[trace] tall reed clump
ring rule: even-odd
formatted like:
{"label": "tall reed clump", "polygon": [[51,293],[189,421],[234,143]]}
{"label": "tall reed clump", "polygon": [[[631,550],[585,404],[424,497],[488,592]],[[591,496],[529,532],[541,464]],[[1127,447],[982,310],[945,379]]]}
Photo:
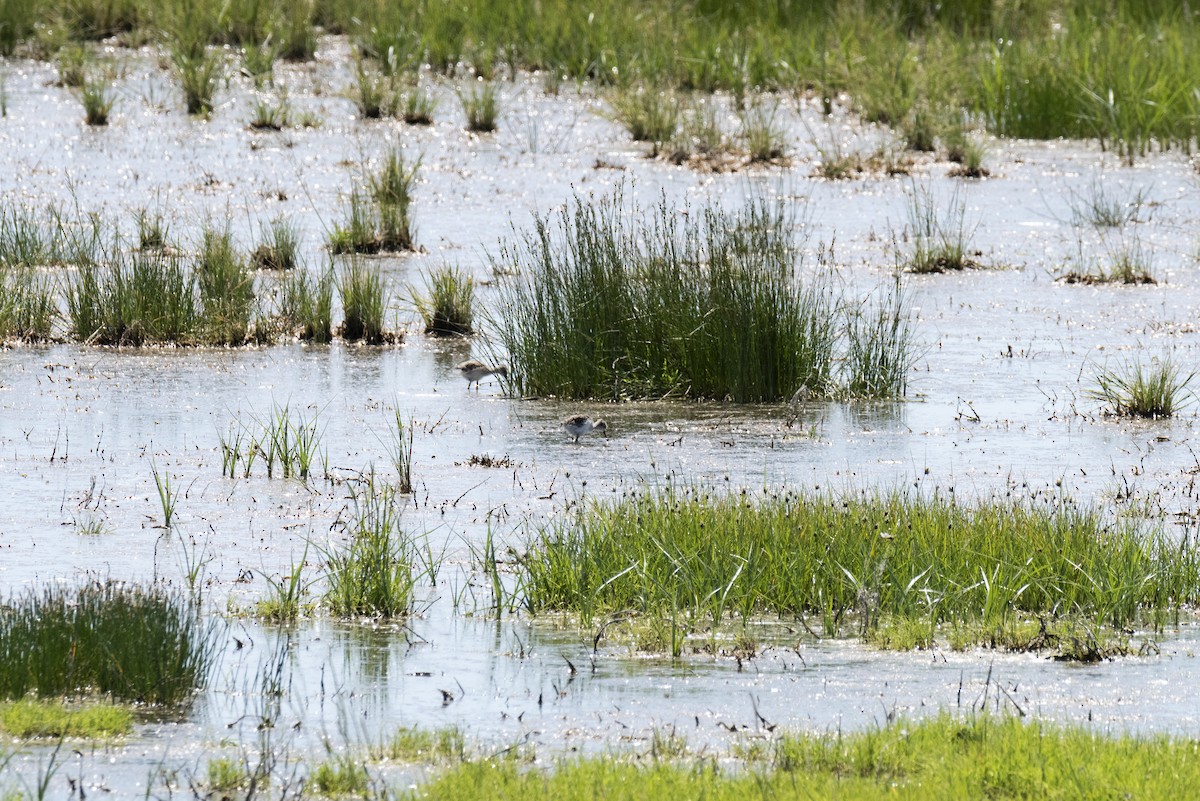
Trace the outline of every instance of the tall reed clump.
{"label": "tall reed clump", "polygon": [[108,582],[87,584],[74,588],[59,586],[30,590],[9,599],[0,618],[0,698],[18,699],[33,694],[41,697],[96,694],[139,703],[173,705],[187,702],[195,690],[204,686],[216,655],[213,625],[204,622],[192,599],[157,588]]}
{"label": "tall reed clump", "polygon": [[381,251],[414,250],[414,233],[410,212],[420,161],[407,163],[400,149],[391,149],[386,156],[378,172],[367,176],[364,186],[356,186],[350,194],[350,216],[346,224],[336,227],[330,238],[330,248],[333,253],[373,253]]}
{"label": "tall reed clump", "polygon": [[115,101],[115,97],[106,80],[101,77],[87,77],[80,87],[80,97],[85,113],[85,123],[91,126],[106,126]]}
{"label": "tall reed clump", "polygon": [[1126,362],[1115,368],[1103,367],[1095,371],[1094,386],[1086,391],[1087,395],[1103,404],[1107,413],[1114,415],[1151,418],[1168,417],[1195,401],[1195,395],[1188,389],[1196,374],[1195,370],[1184,375],[1177,364],[1169,357],[1155,359],[1147,366],[1140,361]]}
{"label": "tall reed clump", "polygon": [[333,336],[332,319],[332,310],[335,280],[332,269],[327,269],[320,275],[315,277],[301,271],[292,272],[284,279],[281,288],[280,317],[285,328],[292,332],[299,340],[322,344],[330,342]]}
{"label": "tall reed clump", "polygon": [[103,345],[139,345],[147,343],[194,342],[200,317],[195,295],[196,277],[179,260],[158,252],[137,251],[128,253],[116,247],[110,259],[101,264],[83,264],[68,284],[66,294],[69,335],[77,341]]}
{"label": "tall reed clump", "polygon": [[327,589],[324,598],[325,604],[334,615],[349,617],[402,617],[411,611],[416,583],[423,571],[416,542],[400,526],[400,504],[397,488],[386,484],[377,484],[372,474],[364,484],[352,490],[353,512],[343,531],[345,542],[324,552]]}
{"label": "tall reed clump", "polygon": [[28,267],[0,269],[0,340],[19,340],[29,342],[42,342],[50,340],[53,336],[54,324],[59,315],[54,286],[45,276]]}
{"label": "tall reed clump", "polygon": [[247,340],[255,304],[254,281],[246,262],[233,245],[231,231],[206,226],[203,232],[200,256],[195,270],[202,313],[203,340],[211,344],[242,344]]}
{"label": "tall reed clump", "polygon": [[669,619],[688,627],[762,615],[812,616],[827,636],[856,630],[868,633],[898,621],[924,628],[928,645],[940,625],[959,629],[958,638],[999,644],[1021,626],[1033,622],[1025,647],[1053,647],[1044,625],[1059,618],[1119,630],[1147,620],[1158,625],[1200,599],[1200,548],[1159,531],[1144,531],[1127,524],[1105,522],[1102,513],[1059,502],[957,504],[952,500],[891,495],[836,495],[764,491],[761,497],[671,489],[634,493],[620,501],[588,503],[570,517],[536,530],[519,565],[517,600],[531,612],[559,610],[575,614],[585,626],[610,613],[624,611]]}
{"label": "tall reed clump", "polygon": [[490,82],[483,82],[478,86],[474,86],[468,91],[460,92],[459,96],[466,119],[466,130],[476,133],[488,133],[493,132],[497,129],[498,107],[495,86]]}
{"label": "tall reed clump", "polygon": [[338,287],[343,309],[343,323],[339,331],[344,339],[369,344],[383,344],[394,337],[385,330],[385,313],[387,305],[387,293],[380,270],[355,259],[345,266],[338,280]]}
{"label": "tall reed clump", "polygon": [[911,326],[911,314],[898,276],[891,287],[879,297],[850,312],[847,330],[847,344],[843,366],[845,391],[851,398],[886,398],[903,396],[906,392],[909,373],[916,359],[915,339]]}
{"label": "tall reed clump", "polygon": [[184,95],[187,114],[197,116],[206,116],[213,111],[215,90],[222,76],[223,68],[221,57],[217,51],[209,51],[203,47],[190,47],[176,46],[172,52],[172,57]]}
{"label": "tall reed clump", "polygon": [[474,316],[474,281],[467,272],[457,267],[442,266],[426,278],[426,293],[414,295],[414,303],[425,324],[425,333],[439,335],[464,335],[472,333]]}
{"label": "tall reed clump", "polygon": [[800,280],[792,221],[782,204],[757,199],[735,214],[710,207],[679,216],[663,199],[644,220],[636,209],[628,215],[619,195],[596,201],[579,197],[554,220],[537,218],[534,233],[501,249],[503,264],[517,266],[518,276],[500,285],[502,315],[488,322],[510,362],[515,394],[580,398],[649,398],[673,395],[751,402],[787,400],[802,386],[817,394],[831,392],[836,345],[846,321],[822,277]]}
{"label": "tall reed clump", "polygon": [[907,247],[901,249],[900,258],[905,269],[915,273],[936,273],[976,266],[968,250],[971,234],[965,223],[965,202],[956,188],[944,209],[939,209],[931,188],[914,186],[910,192],[908,239]]}

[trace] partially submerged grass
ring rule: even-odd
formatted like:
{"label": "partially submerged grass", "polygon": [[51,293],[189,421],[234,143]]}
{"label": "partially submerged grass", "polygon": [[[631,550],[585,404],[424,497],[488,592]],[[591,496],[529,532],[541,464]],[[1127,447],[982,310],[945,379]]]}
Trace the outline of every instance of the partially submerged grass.
{"label": "partially submerged grass", "polygon": [[75,588],[55,586],[40,590],[30,589],[9,599],[0,620],[0,698],[19,699],[33,693],[42,698],[96,694],[139,703],[173,705],[189,701],[194,690],[204,685],[215,654],[212,624],[204,623],[192,599],[157,588],[111,583],[89,583]]}
{"label": "partially submerged grass", "polygon": [[345,266],[338,279],[338,289],[342,299],[343,321],[340,331],[343,338],[350,341],[360,341],[366,344],[382,344],[394,338],[385,328],[385,313],[387,306],[387,292],[379,268],[370,266],[354,258]]}
{"label": "partially submerged grass", "polygon": [[195,296],[196,277],[177,260],[157,252],[118,252],[103,266],[87,264],[80,267],[74,278],[68,283],[66,293],[69,333],[76,341],[104,345],[138,345],[149,343],[194,341],[201,316]]}
{"label": "partially submerged grass", "polygon": [[85,123],[92,126],[104,126],[108,124],[108,119],[115,101],[115,95],[105,78],[87,77],[80,87],[80,98],[85,111]]}
{"label": "partially submerged grass", "polygon": [[195,51],[177,45],[172,52],[172,56],[184,95],[186,111],[189,115],[206,116],[212,112],[214,105],[214,94],[223,72],[223,63],[219,53],[202,49]]}
{"label": "partially submerged grass", "polygon": [[321,795],[329,797],[340,797],[347,796],[364,797],[369,787],[370,778],[365,766],[349,754],[342,754],[318,765],[312,774],[311,783]]}
{"label": "partially submerged grass", "polygon": [[257,268],[264,269],[291,270],[298,266],[299,240],[299,232],[296,224],[286,217],[281,216],[272,220],[264,230],[261,243],[256,247],[251,256],[251,260]]}
{"label": "partially submerged grass", "polygon": [[414,422],[411,417],[406,424],[398,406],[394,411],[394,426],[391,432],[392,436],[389,446],[389,452],[398,477],[397,488],[401,494],[408,494],[413,492],[412,474],[412,465],[414,430]]}
{"label": "partially submerged grass", "polygon": [[1184,374],[1170,356],[1152,360],[1148,366],[1141,361],[1127,361],[1116,367],[1103,366],[1096,369],[1093,378],[1094,386],[1086,391],[1088,396],[1102,403],[1107,413],[1117,416],[1127,416],[1151,418],[1169,417],[1195,401],[1195,394],[1188,389],[1196,375],[1194,371]]}
{"label": "partially submerged grass", "polygon": [[77,738],[94,739],[109,738],[129,734],[133,726],[133,716],[130,707],[108,703],[90,703],[76,706],[67,704],[60,700],[25,698],[14,702],[0,703],[0,729],[12,736],[20,739],[43,738]]}
{"label": "partially submerged grass", "polygon": [[930,187],[918,187],[914,185],[911,191],[908,209],[909,224],[907,229],[908,245],[899,255],[904,269],[916,273],[936,273],[976,266],[968,251],[971,234],[965,223],[965,202],[957,190],[952,193],[944,209],[940,210]]}
{"label": "partially submerged grass", "polygon": [[363,186],[355,187],[349,196],[350,214],[346,224],[336,227],[330,238],[330,247],[333,253],[375,253],[381,251],[414,250],[414,235],[410,212],[420,161],[407,162],[399,149],[391,149],[386,156],[378,172],[367,175]]}
{"label": "partially submerged grass", "polygon": [[468,91],[459,91],[459,97],[465,113],[467,130],[476,133],[487,133],[494,132],[497,128],[498,108],[495,85],[489,81],[482,81],[475,85]]}
{"label": "partially submerged grass", "polygon": [[397,98],[391,77],[382,74],[362,59],[356,63],[356,81],[349,94],[363,119],[379,119],[386,116],[391,116],[397,106]]}
{"label": "partially submerged grass", "polygon": [[247,340],[255,305],[254,279],[245,260],[235,247],[228,227],[220,230],[207,223],[202,233],[201,251],[196,269],[196,278],[201,308],[201,324],[205,341],[212,344],[242,344]]}
{"label": "partially submerged grass", "polygon": [[[750,402],[786,400],[803,387],[816,396],[837,393],[836,351],[857,304],[836,302],[821,273],[801,281],[791,219],[781,205],[753,199],[741,213],[728,213],[711,207],[679,215],[663,201],[642,220],[637,209],[627,212],[619,197],[597,200],[578,198],[555,220],[537,219],[534,234],[501,250],[504,264],[518,266],[519,276],[501,285],[502,318],[488,321],[512,366],[515,394],[577,398],[651,398],[672,395]],[[879,381],[886,397],[900,395],[904,384]],[[879,343],[900,353],[912,348],[907,341]]]}
{"label": "partially submerged grass", "polygon": [[760,102],[749,106],[741,113],[741,134],[751,163],[768,163],[781,161],[786,155],[787,151],[785,130],[778,119],[778,103],[770,104]]}
{"label": "partially submerged grass", "polygon": [[301,340],[322,344],[330,342],[333,336],[332,311],[335,280],[333,270],[328,268],[320,275],[315,277],[301,271],[295,271],[288,274],[281,287],[280,318],[285,328]]}
{"label": "partially submerged grass", "polygon": [[1086,266],[1082,269],[1072,269],[1063,274],[1061,278],[1065,283],[1090,285],[1109,284],[1142,285],[1157,283],[1153,268],[1153,252],[1138,237],[1126,238],[1122,237],[1118,243],[1105,245],[1105,253],[1102,259],[1084,256],[1082,238],[1079,242],[1079,260]]}
{"label": "partially submerged grass", "polygon": [[261,619],[274,623],[291,624],[310,612],[314,605],[307,600],[310,582],[303,581],[303,575],[308,549],[307,545],[299,563],[294,562],[288,574],[275,579],[270,579],[267,596],[257,601],[254,606],[254,614]]}
{"label": "partially submerged grass", "polygon": [[59,316],[53,283],[44,275],[29,267],[0,270],[0,341],[19,340],[29,342],[44,342],[53,338],[54,325]]}
{"label": "partially submerged grass", "polygon": [[426,279],[426,290],[424,294],[414,294],[414,303],[425,324],[425,333],[439,335],[464,335],[472,333],[474,317],[474,281],[467,272],[455,266],[446,265],[435,270]]}
{"label": "partially submerged grass", "polygon": [[635,141],[652,143],[656,149],[674,138],[678,121],[679,109],[678,98],[672,93],[657,90],[653,87],[635,86],[615,91],[609,98],[612,117],[626,129]]}
{"label": "partially submerged grass", "polygon": [[265,420],[255,419],[251,426],[239,421],[231,425],[227,434],[220,437],[223,467],[223,475],[233,478],[251,478],[255,463],[261,460],[265,467],[267,478],[297,479],[306,482],[325,460],[321,448],[322,430],[317,421],[318,415],[309,416],[302,412],[293,413],[288,404],[273,406],[270,416]]}
{"label": "partially submerged grass", "polygon": [[324,603],[333,614],[345,617],[376,617],[393,618],[408,615],[412,610],[416,583],[422,572],[416,540],[401,529],[399,492],[394,486],[376,482],[373,474],[360,486],[352,488],[353,511],[343,530],[344,543],[324,551],[326,585]]}
{"label": "partially submerged grass", "polygon": [[433,121],[433,115],[437,105],[436,100],[432,94],[418,83],[411,86],[401,93],[397,105],[397,113],[405,123],[412,125],[430,125]]}
{"label": "partially submerged grass", "polygon": [[1072,222],[1077,225],[1090,225],[1097,228],[1118,228],[1141,220],[1150,203],[1148,192],[1144,188],[1122,184],[1113,180],[1104,181],[1100,176],[1094,176],[1085,192],[1070,191],[1067,201],[1072,213]]}
{"label": "partially submerged grass", "polygon": [[[757,498],[695,490],[634,492],[621,501],[588,503],[569,518],[536,530],[518,569],[518,587],[513,598],[531,612],[564,611],[591,627],[611,614],[641,616],[670,626],[672,652],[679,653],[688,632],[765,615],[799,617],[809,629],[827,636],[873,632],[899,621],[926,628],[931,642],[946,625],[985,641],[1017,623],[1064,620],[1117,631],[1145,621],[1157,626],[1200,599],[1200,551],[1195,543],[1105,520],[1098,511],[1079,508],[1069,502],[960,505],[949,500],[887,495],[843,496],[770,491]],[[1034,640],[1029,647],[1053,647],[1053,642]]]}

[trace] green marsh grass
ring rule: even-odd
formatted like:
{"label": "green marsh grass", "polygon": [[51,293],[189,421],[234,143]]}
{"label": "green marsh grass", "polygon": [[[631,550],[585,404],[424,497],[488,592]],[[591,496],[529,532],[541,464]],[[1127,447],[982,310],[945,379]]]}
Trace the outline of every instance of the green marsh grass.
{"label": "green marsh grass", "polygon": [[344,339],[373,345],[386,343],[395,337],[385,330],[385,314],[388,303],[388,295],[384,280],[378,268],[353,258],[341,271],[337,283],[342,302],[343,318],[340,334]]}
{"label": "green marsh grass", "polygon": [[1094,369],[1093,386],[1085,392],[1088,396],[1102,403],[1107,413],[1112,415],[1151,418],[1170,417],[1195,401],[1195,394],[1188,388],[1197,374],[1193,371],[1185,373],[1169,356],[1152,360],[1148,365],[1140,361],[1127,361],[1115,367],[1102,366]]}
{"label": "green marsh grass", "polygon": [[9,598],[0,622],[0,698],[21,699],[33,693],[42,698],[97,693],[121,701],[174,706],[188,702],[196,689],[204,686],[216,654],[213,624],[204,622],[191,599],[156,587],[143,587],[109,582],[32,589]]}
{"label": "green marsh grass", "polygon": [[402,530],[400,501],[396,487],[381,483],[372,474],[361,486],[351,488],[353,511],[344,528],[343,544],[324,550],[326,587],[323,604],[335,615],[343,617],[373,617],[394,618],[406,616],[412,611],[416,583],[421,573],[420,555],[414,538]]}
{"label": "green marsh grass", "polygon": [[344,753],[318,765],[312,774],[310,781],[319,793],[328,797],[341,797],[345,796],[366,797],[370,782],[370,777],[364,765],[351,755]]}
{"label": "green marsh grass", "polygon": [[97,739],[113,738],[131,733],[133,728],[133,715],[130,707],[108,703],[94,703],[70,706],[59,700],[25,698],[16,701],[0,703],[0,729],[18,739],[46,738]]}
{"label": "green marsh grass", "polygon": [[1106,181],[1099,176],[1094,176],[1087,190],[1080,192],[1070,191],[1067,201],[1072,213],[1072,222],[1076,225],[1090,225],[1097,228],[1120,228],[1128,224],[1141,221],[1150,204],[1148,192],[1143,187],[1124,186],[1112,180]]}
{"label": "green marsh grass", "polygon": [[787,400],[803,385],[818,395],[828,392],[833,380],[835,348],[846,322],[822,275],[800,281],[791,218],[782,205],[755,200],[737,214],[706,207],[681,215],[663,201],[643,217],[637,208],[628,213],[619,196],[597,199],[577,197],[555,219],[537,218],[534,233],[501,249],[501,264],[517,266],[518,276],[500,285],[502,317],[488,322],[510,366],[514,394],[603,399],[652,398],[670,395],[752,402]]}
{"label": "green marsh grass", "polygon": [[[1160,626],[1200,599],[1200,549],[1161,532],[1105,521],[1101,513],[1061,501],[960,505],[950,500],[888,495],[846,495],[765,491],[760,495],[665,489],[633,493],[619,501],[587,503],[573,516],[534,530],[520,564],[514,599],[532,613],[566,612],[589,628],[615,612],[661,622],[684,633],[765,616],[798,617],[826,636],[871,633],[899,621],[927,627],[931,636],[942,636],[947,628],[976,634],[976,641],[987,641],[1030,621],[1067,621],[1117,631],[1142,623]],[[1031,633],[1027,647],[1053,647]]]}
{"label": "green marsh grass", "polygon": [[293,564],[289,573],[276,580],[272,578],[268,583],[269,590],[267,596],[257,601],[254,606],[254,613],[256,617],[273,623],[284,624],[294,623],[312,611],[314,605],[307,600],[311,581],[304,581],[303,576],[308,550],[307,544],[304,553],[299,562]]}
{"label": "green marsh grass", "polygon": [[371,747],[369,752],[372,760],[424,764],[452,764],[464,762],[467,758],[466,739],[461,730],[455,727],[442,728],[430,730],[413,726],[399,728],[389,739]]}
{"label": "green marsh grass", "polygon": [[898,277],[889,290],[873,302],[869,301],[851,314],[847,330],[847,346],[844,361],[844,386],[849,397],[866,399],[903,397],[906,393],[908,377],[916,358],[914,334],[911,327],[911,313]]}
{"label": "green marsh grass", "polygon": [[414,249],[413,234],[410,213],[413,193],[422,159],[407,162],[401,150],[393,148],[386,155],[378,172],[369,176],[368,182],[372,199],[379,212],[379,229],[377,233],[381,249],[390,251]]}
{"label": "green marsh grass", "polygon": [[313,476],[314,469],[325,462],[321,448],[322,430],[315,414],[311,417],[303,413],[294,413],[287,404],[273,406],[269,417],[264,420],[255,419],[252,425],[238,421],[231,425],[227,434],[219,436],[224,476],[250,478],[256,462],[262,461],[268,478],[296,479],[303,482]]}
{"label": "green marsh grass", "polygon": [[332,313],[335,280],[332,269],[328,269],[316,277],[299,270],[288,273],[282,282],[280,316],[286,328],[301,340],[321,344],[329,343],[333,338]]}
{"label": "green marsh grass", "polygon": [[1116,243],[1105,243],[1103,258],[1084,256],[1082,238],[1078,242],[1079,253],[1077,260],[1084,265],[1084,269],[1072,269],[1063,274],[1061,280],[1069,284],[1101,285],[1105,284],[1144,285],[1157,283],[1153,268],[1153,252],[1137,235],[1127,237],[1122,235]]}
{"label": "green marsh grass", "polygon": [[28,267],[0,269],[0,340],[6,341],[45,342],[53,339],[55,323],[59,317],[54,284],[47,276]]}
{"label": "green marsh grass", "polygon": [[482,81],[473,86],[468,90],[460,91],[459,96],[466,120],[466,130],[476,133],[490,133],[497,130],[498,107],[495,85],[489,81]]}
{"label": "green marsh grass", "polygon": [[274,64],[279,55],[279,44],[268,37],[259,43],[247,43],[242,50],[242,63],[244,71],[252,78],[256,89],[260,89],[267,84],[273,84],[274,71]]}
{"label": "green marsh grass", "polygon": [[965,221],[965,201],[957,190],[952,193],[944,209],[940,209],[931,189],[914,185],[910,193],[910,202],[908,206],[907,251],[901,254],[901,262],[905,270],[915,273],[936,273],[976,266],[968,251],[971,235]]}
{"label": "green marsh grass", "polygon": [[211,790],[221,792],[246,787],[251,783],[251,776],[247,766],[244,761],[227,757],[217,757],[209,760],[206,766],[204,786]]}
{"label": "green marsh grass", "polygon": [[394,411],[394,426],[391,431],[392,437],[389,447],[389,453],[398,477],[397,487],[400,493],[409,494],[413,492],[412,465],[414,430],[414,421],[411,417],[406,424],[398,407]]}
{"label": "green marsh grass", "polygon": [[231,231],[227,227],[220,230],[207,223],[203,229],[200,253],[195,272],[201,310],[201,325],[204,341],[210,344],[242,344],[247,341],[256,301],[253,276],[246,261],[233,244]]}
{"label": "green marsh grass", "polygon": [[415,84],[401,92],[397,107],[397,113],[404,122],[411,125],[431,125],[433,121],[433,115],[437,106],[436,100],[427,88]]}
{"label": "green marsh grass", "polygon": [[280,216],[273,219],[264,229],[260,238],[260,243],[251,254],[251,260],[258,269],[293,270],[299,263],[299,246],[300,242],[299,231],[295,223],[287,217]]}
{"label": "green marsh grass", "polygon": [[80,98],[84,108],[86,125],[94,126],[106,126],[115,100],[115,96],[107,81],[103,78],[88,77],[80,87]]}
{"label": "green marsh grass", "polygon": [[860,732],[788,733],[772,738],[747,738],[734,768],[714,767],[709,760],[653,760],[641,763],[612,756],[560,760],[549,770],[530,769],[515,762],[479,759],[448,767],[419,788],[400,796],[406,801],[419,798],[434,801],[486,798],[496,801],[529,801],[533,799],[634,801],[647,798],[740,801],[820,799],[847,801],[957,801],[961,799],[1029,799],[1065,796],[1082,801],[1129,797],[1153,801],[1178,799],[1180,789],[1200,780],[1195,739],[1098,731],[1092,726],[1059,724],[1000,713],[976,712],[962,715],[940,714],[920,721],[902,718]]}
{"label": "green marsh grass", "polygon": [[425,333],[437,335],[465,335],[473,333],[475,282],[467,272],[455,266],[446,265],[436,269],[426,279],[426,291],[422,294],[414,294],[414,303],[425,324]]}
{"label": "green marsh grass", "polygon": [[67,284],[66,299],[69,336],[79,342],[103,345],[136,345],[174,342],[185,343],[194,342],[200,317],[195,295],[196,277],[179,260],[156,252],[123,252],[118,249],[104,265],[84,264]]}
{"label": "green marsh grass", "polygon": [[392,114],[398,101],[391,77],[382,74],[363,60],[356,62],[356,82],[349,95],[355,104],[361,117],[365,119],[379,119]]}
{"label": "green marsh grass", "polygon": [[679,119],[679,102],[674,93],[659,91],[652,87],[638,85],[616,90],[609,97],[612,118],[626,129],[634,141],[653,143],[656,154],[658,148],[674,139]]}
{"label": "green marsh grass", "polygon": [[166,227],[162,214],[157,212],[153,213],[143,207],[137,211],[135,220],[137,229],[138,247],[142,250],[162,250],[167,246]]}
{"label": "green marsh grass", "polygon": [[223,62],[218,52],[204,50],[192,52],[177,46],[172,52],[172,57],[184,96],[187,114],[197,116],[208,116],[214,108],[214,97],[217,86],[223,76]]}
{"label": "green marsh grass", "polygon": [[957,165],[948,172],[951,177],[974,178],[982,178],[990,175],[990,170],[986,167],[985,162],[988,152],[988,144],[978,136],[968,134],[960,128],[949,131],[944,137],[947,160]]}
{"label": "green marsh grass", "polygon": [[156,464],[152,461],[151,468],[161,508],[163,520],[163,527],[169,529],[171,527],[179,497],[179,489],[172,487],[171,479],[169,470],[160,471]]}
{"label": "green marsh grass", "polygon": [[785,130],[778,118],[779,107],[778,103],[769,104],[765,101],[749,104],[741,114],[741,136],[751,163],[771,163],[778,162],[786,157],[787,151]]}
{"label": "green marsh grass", "polygon": [[378,172],[365,176],[364,186],[355,186],[349,197],[349,218],[345,225],[336,226],[330,238],[330,249],[335,254],[411,250],[415,248],[413,227],[410,211],[421,160],[407,162],[401,150],[393,148],[387,153]]}
{"label": "green marsh grass", "polygon": [[93,60],[90,50],[86,46],[79,44],[71,44],[60,49],[57,53],[54,60],[58,73],[58,84],[65,87],[78,88],[82,87],[88,78],[88,68]]}
{"label": "green marsh grass", "polygon": [[290,110],[286,99],[282,98],[274,102],[264,99],[256,100],[253,107],[251,119],[248,126],[255,130],[278,131],[289,125]]}

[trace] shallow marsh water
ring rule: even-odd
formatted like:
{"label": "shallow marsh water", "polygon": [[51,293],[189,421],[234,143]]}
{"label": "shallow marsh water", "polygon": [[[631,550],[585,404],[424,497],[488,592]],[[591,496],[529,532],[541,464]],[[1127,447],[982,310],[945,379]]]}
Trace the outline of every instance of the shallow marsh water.
{"label": "shallow marsh water", "polygon": [[[695,748],[724,754],[739,737],[767,735],[763,723],[812,731],[859,728],[899,715],[986,705],[1114,730],[1200,734],[1200,713],[1188,699],[1198,677],[1195,627],[1170,633],[1154,655],[1084,666],[989,652],[882,653],[852,642],[816,641],[784,628],[755,660],[690,656],[677,664],[604,644],[593,656],[589,635],[514,615],[492,620],[470,556],[489,533],[520,550],[527,522],[549,520],[583,497],[610,497],[648,482],[743,488],[899,489],[964,497],[1061,495],[1123,514],[1154,513],[1180,532],[1199,516],[1193,410],[1167,422],[1106,419],[1085,393],[1094,366],[1170,353],[1186,372],[1197,368],[1196,177],[1183,156],[1166,153],[1126,167],[1091,145],[994,141],[988,161],[994,177],[967,183],[946,177],[947,164],[919,161],[915,177],[828,182],[811,178],[818,147],[834,136],[847,148],[870,147],[887,135],[839,113],[830,125],[811,108],[786,108],[792,165],[711,175],[643,158],[587,88],[548,98],[532,76],[500,85],[500,133],[479,138],[466,134],[451,84],[434,83],[440,103],[431,129],[359,121],[340,91],[351,84],[347,44],[330,39],[314,66],[276,68],[294,106],[322,116],[321,127],[263,134],[246,130],[254,91],[234,77],[209,122],[187,119],[170,80],[149,54],[129,55],[110,127],[87,130],[78,103],[43,63],[7,63],[8,116],[0,122],[0,193],[33,207],[66,202],[131,224],[136,209],[162,210],[171,235],[194,243],[204,219],[227,219],[243,249],[279,213],[299,223],[310,270],[324,266],[323,244],[358,168],[395,142],[423,160],[414,209],[421,253],[377,260],[391,278],[398,323],[412,319],[400,297],[432,268],[449,260],[489,281],[496,244],[579,192],[623,190],[632,201],[736,205],[752,190],[789,197],[814,270],[817,247],[833,243],[838,281],[852,297],[885,287],[906,237],[908,193],[925,186],[943,203],[958,191],[984,270],[905,278],[922,352],[905,403],[747,407],[672,401],[611,406],[504,398],[493,382],[468,392],[452,365],[487,352],[479,342],[427,340],[411,325],[405,345],[386,348],[290,345],[229,350],[14,347],[0,353],[0,585],[5,591],[83,576],[180,582],[199,563],[212,609],[244,608],[304,556],[307,542],[325,544],[348,501],[345,483],[223,478],[219,441],[232,424],[261,422],[282,404],[318,421],[332,474],[345,479],[372,469],[391,476],[388,448],[394,410],[415,421],[414,494],[404,514],[407,529],[425,534],[445,562],[420,614],[403,630],[316,620],[287,632],[233,616],[221,638],[223,657],[211,686],[180,721],[144,724],[125,743],[86,749],[59,771],[121,798],[166,793],[163,775],[201,775],[210,756],[264,745],[255,727],[260,666],[284,658],[288,686],[271,746],[319,762],[325,747],[385,739],[399,725],[458,726],[485,751],[527,744],[546,760],[569,750],[647,749],[652,732],[675,729]],[[1152,252],[1158,286],[1069,286],[1054,279],[1082,253],[1103,254],[1119,237],[1136,238]],[[1072,209],[1095,182],[1151,198],[1141,221],[1105,235],[1072,223]],[[608,419],[611,435],[573,445],[557,422],[579,410]],[[180,491],[175,528],[166,533],[154,482],[156,468]],[[15,763],[27,781],[45,768],[52,746],[22,746]],[[472,455],[510,459],[504,468],[470,466]],[[89,521],[102,523],[106,533],[82,535]]]}

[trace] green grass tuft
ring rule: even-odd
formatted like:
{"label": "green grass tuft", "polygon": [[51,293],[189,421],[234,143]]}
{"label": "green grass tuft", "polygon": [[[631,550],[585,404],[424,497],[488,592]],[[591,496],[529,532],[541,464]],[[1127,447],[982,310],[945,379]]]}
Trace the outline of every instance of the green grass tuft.
{"label": "green grass tuft", "polygon": [[1195,395],[1187,389],[1197,374],[1193,371],[1184,375],[1170,357],[1152,360],[1148,366],[1139,361],[1126,362],[1115,368],[1102,367],[1095,371],[1093,388],[1087,390],[1087,395],[1103,404],[1107,412],[1111,415],[1153,418],[1169,417],[1195,401]]}
{"label": "green grass tuft", "polygon": [[13,702],[0,703],[0,729],[17,738],[23,739],[40,738],[70,738],[103,739],[129,734],[133,727],[133,715],[129,707],[107,703],[92,703],[76,707],[64,705],[61,701],[27,698]]}
{"label": "green grass tuft", "polygon": [[[590,626],[612,612],[662,621],[671,629],[671,652],[679,653],[686,633],[767,614],[815,619],[814,628],[828,635],[876,632],[881,626],[924,626],[933,637],[943,625],[983,637],[1029,622],[1064,620],[1116,632],[1147,620],[1161,622],[1200,599],[1200,548],[1189,542],[1182,545],[1164,533],[1105,522],[1100,513],[1067,503],[1030,505],[990,503],[967,507],[947,500],[875,495],[838,497],[804,493],[765,493],[759,498],[694,490],[636,493],[621,501],[587,504],[569,519],[537,529],[520,564],[516,601],[531,612],[564,611]],[[1044,639],[1040,646],[1053,649],[1058,642]]]}
{"label": "green grass tuft", "polygon": [[[604,399],[651,398],[672,395],[750,402],[787,400],[804,387],[814,395],[837,394],[836,345],[845,339],[852,303],[836,303],[822,273],[801,281],[791,219],[782,205],[756,200],[736,215],[710,207],[680,215],[662,202],[643,220],[637,209],[626,211],[619,196],[600,200],[578,198],[554,220],[537,218],[534,233],[502,250],[503,265],[516,265],[519,276],[500,285],[502,317],[488,322],[511,364],[515,394]],[[904,364],[912,343],[901,337],[877,345],[891,349],[891,366]],[[889,393],[900,394],[903,381],[866,378]],[[908,327],[898,319],[893,331],[907,335]],[[875,363],[890,364],[882,355]]]}
{"label": "green grass tuft", "polygon": [[414,295],[414,304],[424,321],[426,334],[445,335],[465,335],[473,332],[474,310],[474,282],[470,275],[457,267],[443,266],[426,278],[426,293]]}
{"label": "green grass tuft", "polygon": [[0,621],[0,698],[19,699],[33,693],[42,698],[83,694],[108,695],[115,699],[139,703],[173,705],[187,703],[196,689],[205,685],[215,655],[212,625],[203,622],[191,600],[162,590],[114,583],[91,583],[73,589],[59,586],[27,591],[9,599]]}

